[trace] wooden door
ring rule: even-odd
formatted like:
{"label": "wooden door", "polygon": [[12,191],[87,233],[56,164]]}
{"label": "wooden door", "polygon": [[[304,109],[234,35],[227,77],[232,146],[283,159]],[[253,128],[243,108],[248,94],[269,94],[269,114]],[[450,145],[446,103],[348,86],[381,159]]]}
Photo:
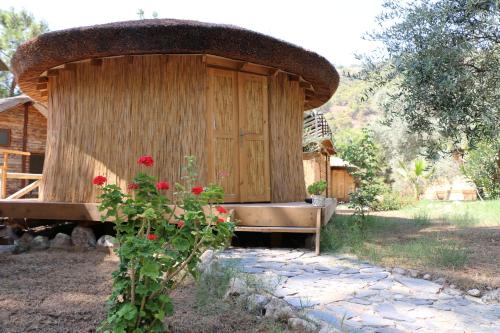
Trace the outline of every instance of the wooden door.
{"label": "wooden door", "polygon": [[208,128],[207,153],[209,154],[208,163],[209,181],[214,182],[222,186],[225,192],[225,202],[240,202],[239,167],[239,132],[238,109],[238,81],[237,73],[233,71],[228,71],[212,68],[208,68],[207,100],[208,116]]}
{"label": "wooden door", "polygon": [[239,126],[240,178],[240,194],[241,202],[259,202],[270,201],[269,151],[268,128],[268,98],[267,77],[244,73],[238,73]]}

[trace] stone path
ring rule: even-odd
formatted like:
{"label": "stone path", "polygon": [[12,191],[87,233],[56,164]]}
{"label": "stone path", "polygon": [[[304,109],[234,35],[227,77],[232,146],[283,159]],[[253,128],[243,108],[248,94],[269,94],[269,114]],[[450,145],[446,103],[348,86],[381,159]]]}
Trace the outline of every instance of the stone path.
{"label": "stone path", "polygon": [[[241,271],[260,277],[274,295],[284,299],[291,305],[302,310],[307,318],[324,326],[331,326],[345,332],[478,332],[500,332],[500,304],[485,304],[479,299],[466,295],[455,289],[443,288],[438,284],[426,280],[413,278],[391,273],[383,268],[371,265],[346,255],[326,255],[316,256],[311,252],[281,249],[246,249],[232,248],[217,255],[222,262],[238,266]],[[322,332],[329,332],[324,327]]]}

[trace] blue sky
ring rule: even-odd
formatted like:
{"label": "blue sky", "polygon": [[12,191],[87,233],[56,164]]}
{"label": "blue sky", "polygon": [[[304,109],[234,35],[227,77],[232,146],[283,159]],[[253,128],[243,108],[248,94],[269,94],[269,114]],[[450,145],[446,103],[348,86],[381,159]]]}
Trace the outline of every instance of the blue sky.
{"label": "blue sky", "polygon": [[152,17],[152,12],[156,11],[161,18],[191,19],[215,23],[233,24],[283,39],[319,53],[336,65],[348,65],[356,63],[354,52],[368,52],[375,47],[374,43],[365,41],[361,38],[364,32],[375,29],[374,17],[381,11],[382,0],[309,0],[296,1],[260,0],[247,1],[229,0],[147,0],[137,1],[75,0],[58,1],[44,0],[1,0],[0,9],[14,8],[19,9],[23,8],[34,14],[36,18],[45,20],[53,30],[125,20],[138,19],[137,12],[139,8],[143,9],[147,18]]}

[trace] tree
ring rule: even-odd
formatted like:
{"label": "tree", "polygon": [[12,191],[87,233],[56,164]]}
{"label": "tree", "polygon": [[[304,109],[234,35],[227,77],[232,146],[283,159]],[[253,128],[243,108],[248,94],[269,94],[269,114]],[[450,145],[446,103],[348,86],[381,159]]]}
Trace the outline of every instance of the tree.
{"label": "tree", "polygon": [[498,83],[500,79],[500,33],[498,27],[500,23],[498,1],[492,0],[411,0],[402,2],[398,0],[385,0],[384,11],[377,19],[382,30],[367,35],[370,39],[380,42],[383,46],[375,56],[363,56],[363,70],[356,76],[372,83],[368,91],[374,92],[381,87],[389,87],[391,92],[384,104],[388,121],[398,118],[404,119],[410,132],[417,133],[423,137],[429,152],[450,151],[460,148],[472,148],[482,141],[493,141],[499,134],[500,113],[498,107],[499,96]]}
{"label": "tree", "polygon": [[[15,51],[21,44],[42,33],[48,31],[48,25],[43,21],[37,21],[32,14],[24,10],[17,12],[12,8],[9,10],[0,10],[0,57],[4,63],[8,65]],[[5,97],[14,96],[16,93],[16,84],[12,73],[8,72],[0,72],[0,97]]]}
{"label": "tree", "polygon": [[356,188],[355,192],[349,194],[350,198],[350,206],[362,215],[365,207],[371,208],[376,199],[384,190],[381,154],[379,147],[375,142],[373,138],[373,133],[364,127],[361,131],[349,131],[342,135],[337,136],[336,147],[341,158],[352,164],[356,167],[351,173],[355,179],[356,183]]}
{"label": "tree", "polygon": [[500,138],[495,142],[491,143],[487,142],[481,142],[476,149],[469,152],[465,157],[464,163],[462,166],[462,170],[467,177],[473,181],[482,195],[488,199],[500,198]]}
{"label": "tree", "polygon": [[399,171],[406,180],[411,183],[414,189],[416,198],[418,201],[423,193],[424,187],[427,180],[433,176],[434,170],[433,168],[429,168],[425,160],[421,158],[417,158],[412,164],[410,168],[404,162],[400,161],[399,166],[400,167]]}

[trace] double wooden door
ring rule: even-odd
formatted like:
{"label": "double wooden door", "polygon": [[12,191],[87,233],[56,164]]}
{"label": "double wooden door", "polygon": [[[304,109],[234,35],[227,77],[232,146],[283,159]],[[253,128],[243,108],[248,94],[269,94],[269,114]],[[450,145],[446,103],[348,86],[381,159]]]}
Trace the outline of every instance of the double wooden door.
{"label": "double wooden door", "polygon": [[256,75],[212,68],[208,68],[207,104],[208,112],[208,140],[207,144],[209,157],[208,162],[209,181],[220,185],[225,189],[225,202],[261,202],[270,201],[268,110],[268,100],[267,77]]}

